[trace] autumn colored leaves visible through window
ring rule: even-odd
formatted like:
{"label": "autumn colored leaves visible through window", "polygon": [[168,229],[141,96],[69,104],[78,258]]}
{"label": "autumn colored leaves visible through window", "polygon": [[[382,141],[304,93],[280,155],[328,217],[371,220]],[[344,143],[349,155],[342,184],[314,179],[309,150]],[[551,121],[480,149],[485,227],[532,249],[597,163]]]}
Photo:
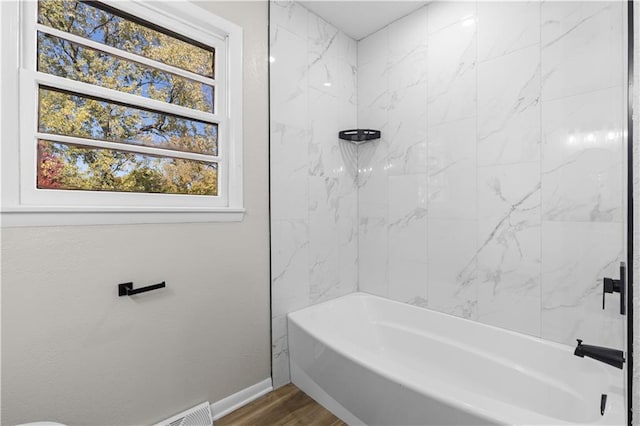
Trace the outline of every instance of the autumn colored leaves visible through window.
{"label": "autumn colored leaves visible through window", "polygon": [[[37,188],[54,189],[206,195],[218,195],[218,165],[214,157],[218,156],[218,124],[212,120],[191,118],[155,110],[135,103],[121,103],[53,87],[40,86],[38,92],[38,159]],[[49,35],[44,29],[37,34],[38,49],[37,68],[40,72],[214,115],[215,100],[215,50],[189,39],[152,26],[99,4],[74,1],[40,0],[38,10],[38,22],[48,27],[127,52],[126,58],[101,51],[96,45],[86,46],[78,39],[71,41],[58,33]],[[173,72],[137,62],[129,54],[134,54],[179,69]],[[76,138],[70,141],[57,139],[53,135]],[[106,141],[100,146],[95,146],[89,141]],[[137,147],[153,148],[136,152]],[[48,139],[41,134],[51,135]]]}
{"label": "autumn colored leaves visible through window", "polygon": [[214,109],[213,96],[214,90],[212,86],[204,84],[131,61],[90,48],[81,46],[58,37],[38,32],[38,71],[136,95],[198,110],[213,113]]}
{"label": "autumn colored leaves visible through window", "polygon": [[185,42],[176,35],[172,36],[136,22],[124,18],[101,8],[95,7],[89,3],[72,0],[39,0],[38,22],[56,29],[83,37],[91,40],[170,65],[207,77],[214,78],[214,49],[209,47],[199,47],[195,41]]}
{"label": "autumn colored leaves visible through window", "polygon": [[176,158],[157,157],[129,152],[91,148],[47,141],[38,140],[38,161],[40,165],[38,172],[38,183],[46,188],[74,189],[100,191],[135,192],[180,194],[215,195],[212,189],[216,187],[217,165]]}
{"label": "autumn colored leaves visible through window", "polygon": [[72,136],[101,140],[106,140],[211,155],[217,155],[217,125],[113,103],[76,94],[40,87],[39,92],[39,109],[42,113],[39,122],[39,132]]}

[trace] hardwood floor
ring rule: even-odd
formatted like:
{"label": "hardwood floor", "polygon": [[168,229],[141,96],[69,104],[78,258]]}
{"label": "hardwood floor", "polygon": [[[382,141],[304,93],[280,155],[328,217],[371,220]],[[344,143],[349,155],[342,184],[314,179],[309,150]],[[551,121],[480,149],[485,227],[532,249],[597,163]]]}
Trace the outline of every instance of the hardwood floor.
{"label": "hardwood floor", "polygon": [[307,425],[322,426],[345,426],[347,425],[292,384],[288,384],[272,392],[214,422],[214,426],[290,426],[303,426]]}

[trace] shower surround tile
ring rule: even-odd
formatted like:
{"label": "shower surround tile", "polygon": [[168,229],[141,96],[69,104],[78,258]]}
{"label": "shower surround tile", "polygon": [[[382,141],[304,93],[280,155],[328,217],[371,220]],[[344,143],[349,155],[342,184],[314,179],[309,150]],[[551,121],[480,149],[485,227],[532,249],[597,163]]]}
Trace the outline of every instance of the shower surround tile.
{"label": "shower surround tile", "polygon": [[[556,284],[547,266],[553,265],[545,239],[547,223],[558,223],[558,232],[569,237],[575,224],[614,224],[622,220],[622,106],[622,5],[618,3],[570,2],[432,2],[425,8],[381,30],[358,43],[358,126],[383,129],[382,140],[358,147],[359,289],[405,301],[426,289],[426,303],[429,308],[572,345],[572,333],[598,321],[598,313],[590,314],[596,299],[578,298],[569,309],[572,325],[562,324],[563,307],[550,307],[544,292]],[[401,179],[427,174],[427,225],[395,237],[391,212],[397,203],[409,212],[414,186]],[[597,228],[584,228],[585,238],[596,238]],[[418,254],[426,237],[426,255]],[[610,327],[622,325],[613,318]],[[426,33],[426,62],[423,56]],[[413,208],[421,207],[416,198]]]}
{"label": "shower surround tile", "polygon": [[542,75],[543,79],[542,100],[549,100],[610,87],[623,85],[623,37],[622,12],[623,2],[596,2],[544,1],[542,5]]}
{"label": "shower surround tile", "polygon": [[398,87],[409,87],[419,83],[425,83],[427,78],[426,69],[428,33],[427,28],[427,7],[424,7],[390,24],[388,28],[388,38],[389,62],[397,72],[396,78],[390,80],[391,86],[395,85]]}
{"label": "shower surround tile", "polygon": [[476,157],[476,118],[464,120],[445,124],[428,129],[428,176],[429,218],[454,219],[461,219],[472,220],[476,218],[476,190],[477,186]]}
{"label": "shower surround tile", "polygon": [[310,87],[337,97],[342,97],[347,94],[346,98],[354,107],[356,103],[355,80],[355,67],[344,62],[343,60],[336,57],[323,57],[314,59],[314,54],[308,57],[309,63],[309,71],[308,78]]}
{"label": "shower surround tile", "polygon": [[537,1],[519,2],[482,1],[477,4],[478,36],[478,58],[480,62],[505,55],[540,42],[540,14],[541,2]]}
{"label": "shower surround tile", "polygon": [[355,291],[358,277],[357,160],[356,147],[338,139],[338,131],[357,126],[356,42],[294,1],[271,3],[271,142],[270,147],[272,251],[272,351],[274,388],[290,382],[286,318],[289,312]]}
{"label": "shower surround tile", "polygon": [[338,36],[340,32],[337,28],[315,14],[311,12],[307,14],[308,24],[308,47],[307,51],[312,63],[324,57],[337,57],[339,54],[339,49]]}
{"label": "shower surround tile", "polygon": [[276,388],[280,387],[290,382],[289,356],[289,352],[287,334],[287,320],[286,316],[274,316],[271,321],[272,343],[272,386]]}
{"label": "shower surround tile", "polygon": [[359,43],[358,50],[358,77],[357,94],[358,102],[357,109],[358,127],[381,130],[381,138],[361,145],[357,148],[358,170],[357,182],[358,186],[358,198],[359,208],[367,212],[365,216],[386,219],[388,206],[388,176],[387,171],[390,167],[390,161],[389,157],[391,142],[391,136],[389,122],[389,113],[391,98],[389,87],[389,31],[388,27],[377,32]]}
{"label": "shower surround tile", "polygon": [[544,136],[542,170],[543,174],[543,214],[545,220],[556,221],[574,221],[621,222],[623,215],[621,200],[623,196],[623,152],[624,130],[622,116],[622,106],[623,92],[621,87],[612,88],[546,102],[543,109],[543,120]]}
{"label": "shower surround tile", "polygon": [[[355,183],[357,166],[357,151],[355,145],[337,138],[338,131],[354,127],[356,120],[356,112],[354,106],[344,98],[340,98],[310,87],[309,92],[310,103],[309,108],[309,117],[310,137],[308,147],[308,174],[312,176],[343,177],[349,176]],[[305,156],[301,156],[293,160],[299,164]],[[294,156],[297,152],[292,152],[286,156]],[[326,114],[326,111],[333,111],[333,114]]]}
{"label": "shower surround tile", "polygon": [[355,211],[357,211],[356,187],[354,182],[348,178],[343,179],[320,177],[310,177],[309,223],[309,274],[310,292],[309,296],[312,303],[317,303],[355,291],[357,284],[357,227]]}
{"label": "shower surround tile", "polygon": [[454,24],[461,24],[465,22],[469,23],[474,22],[477,8],[477,2],[462,1],[458,2],[436,1],[429,3],[427,7],[427,26],[429,34],[436,32]]}
{"label": "shower surround tile", "polygon": [[309,87],[325,92],[336,97],[345,98],[354,106],[356,105],[356,84],[355,47],[350,44],[355,42],[331,25],[309,12],[309,34],[307,56],[309,75]]}
{"label": "shower surround tile", "polygon": [[309,149],[312,135],[307,129],[298,129],[272,120],[271,131],[271,144],[272,152],[280,154],[271,157],[271,168],[277,171],[271,175],[273,187],[287,187],[288,191],[272,191],[271,196],[271,214],[274,219],[306,219],[308,215],[308,203],[309,195],[308,177]]}
{"label": "shower surround tile", "polygon": [[381,49],[380,55],[366,64],[358,66],[358,125],[364,128],[374,128],[378,129],[388,121],[388,112],[390,108],[391,98],[389,87],[389,76],[390,68],[388,62],[388,53]]}
{"label": "shower surround tile", "polygon": [[388,247],[388,229],[386,217],[360,217],[359,221],[358,244],[358,286],[360,291],[369,293],[384,297],[388,297],[388,275],[389,267],[388,258],[389,254]]}
{"label": "shower surround tile", "polygon": [[366,212],[366,217],[387,217],[389,190],[388,192],[387,157],[387,148],[382,138],[381,140],[370,142],[358,147],[358,190],[357,194],[359,210],[360,209]]}
{"label": "shower surround tile", "polygon": [[[593,344],[622,348],[622,326],[615,297],[609,297],[606,311],[601,310],[601,277],[615,276],[623,253],[623,84],[622,3],[612,2],[433,2],[356,43],[296,2],[272,3],[272,132],[271,145],[273,258],[273,366],[275,387],[289,381],[286,312],[357,290],[571,345],[580,337]],[[382,138],[356,147],[336,139],[336,131],[353,127],[381,129]]]}
{"label": "shower surround tile", "polygon": [[[278,26],[291,32],[306,40],[308,32],[307,17],[308,13],[306,8],[299,3],[294,1],[290,1],[272,0],[270,3],[270,26]],[[273,38],[270,43],[273,43]]]}
{"label": "shower surround tile", "polygon": [[[368,186],[368,181],[386,178],[388,166],[388,157],[391,141],[389,133],[389,113],[391,98],[389,87],[388,42],[387,31],[383,30],[376,34],[382,45],[379,56],[361,66],[360,58],[364,56],[359,49],[358,58],[358,100],[357,111],[358,127],[381,130],[382,134],[380,139],[371,141],[358,147],[358,184],[360,188]],[[383,209],[377,213],[371,213],[372,216],[381,216],[386,209],[386,200],[381,208]],[[382,199],[373,197],[373,205],[377,204]],[[386,194],[386,191],[378,195]]]}
{"label": "shower surround tile", "polygon": [[388,283],[389,287],[388,296],[395,300],[422,306],[426,306],[427,292],[427,265],[426,261],[427,253],[427,179],[426,174],[413,174],[401,176],[389,177],[388,247]]}
{"label": "shower surround tile", "polygon": [[537,44],[482,63],[478,67],[478,165],[506,164],[524,162],[538,162],[540,157],[540,46]]}
{"label": "shower surround tile", "polygon": [[387,175],[393,176],[415,173],[426,173],[427,165],[426,126],[427,114],[427,76],[426,72],[427,52],[426,8],[423,8],[391,24],[388,28],[388,85],[389,94],[388,121],[386,128],[386,137],[389,142]]}
{"label": "shower surround tile", "polygon": [[427,173],[427,128],[426,124],[427,114],[426,96],[427,92],[426,83],[416,83],[410,86],[392,90],[389,111],[389,119],[385,137],[389,142],[387,175],[401,175],[415,173]]}
{"label": "shower surround tile", "polygon": [[428,308],[469,319],[477,320],[477,261],[476,257],[477,231],[477,224],[475,220],[457,220],[429,218],[428,223],[428,251],[427,255],[428,263]]}
{"label": "shower surround tile", "polygon": [[476,46],[477,46],[475,20],[459,22],[429,35],[428,40],[427,71],[428,112],[427,121],[429,127],[444,123],[476,116],[476,73],[477,69]]}
{"label": "shower surround tile", "polygon": [[309,227],[305,220],[277,220],[272,223],[272,296],[274,301],[273,316],[282,316],[290,312],[301,308],[309,304],[309,253],[310,249],[309,240]]}
{"label": "shower surround tile", "polygon": [[540,336],[540,287],[541,283],[540,270],[540,226],[535,226],[524,230],[502,229],[492,242],[488,243],[478,255],[478,318],[480,322],[536,336]]}
{"label": "shower surround tile", "polygon": [[542,292],[542,325],[541,336],[546,339],[562,342],[571,345],[575,344],[575,339],[580,338],[591,344],[617,348],[623,348],[623,331],[617,295],[612,297],[608,296],[606,310],[602,310],[602,278],[607,277],[619,277],[619,262],[623,260],[623,225],[619,223],[570,222],[544,222],[542,230],[543,257],[542,270],[543,283]]}
{"label": "shower surround tile", "polygon": [[270,97],[271,111],[271,119],[277,122],[303,129],[307,127],[308,109],[308,73],[306,47],[307,43],[305,39],[279,26],[273,26],[271,30],[271,37],[270,64],[271,74],[278,77],[271,79],[271,93]]}
{"label": "shower surround tile", "polygon": [[357,65],[359,70],[364,66],[382,57],[388,60],[389,48],[389,39],[388,37],[389,27],[385,27],[357,42]]}
{"label": "shower surround tile", "polygon": [[539,166],[534,163],[524,163],[512,165],[480,167],[478,171],[478,225],[479,247],[480,251],[497,236],[501,229],[512,228],[516,230],[525,229],[530,226],[540,226],[540,175]]}
{"label": "shower surround tile", "polygon": [[479,321],[539,336],[540,328],[540,265],[541,261],[540,232],[540,172],[538,163],[522,163],[513,165],[480,167],[478,174],[478,242],[477,261],[478,299]]}

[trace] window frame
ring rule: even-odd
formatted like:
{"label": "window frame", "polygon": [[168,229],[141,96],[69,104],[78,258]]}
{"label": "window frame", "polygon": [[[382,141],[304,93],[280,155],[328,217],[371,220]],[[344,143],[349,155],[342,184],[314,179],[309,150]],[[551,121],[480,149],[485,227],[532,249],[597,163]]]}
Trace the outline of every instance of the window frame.
{"label": "window frame", "polygon": [[[132,0],[103,3],[127,14],[215,48],[215,105],[213,114],[199,111],[36,71],[37,56],[37,31],[44,31],[101,51],[141,63],[149,61],[130,53],[39,24],[37,20],[37,0],[0,2],[0,45],[3,51],[0,88],[1,182],[2,226],[71,224],[237,221],[243,218],[242,166],[242,28],[186,1],[164,2],[150,2]],[[191,118],[217,122],[218,126],[218,196],[37,189],[37,139],[44,139],[56,142],[83,143],[82,138],[38,134],[38,84],[119,102]],[[150,148],[104,141],[90,145],[148,154],[162,152],[162,148]],[[194,74],[165,64],[158,66],[154,61],[155,68],[192,78]],[[205,155],[181,152],[174,156],[174,152],[167,150],[168,156],[203,160]],[[206,156],[210,161],[216,157]]]}

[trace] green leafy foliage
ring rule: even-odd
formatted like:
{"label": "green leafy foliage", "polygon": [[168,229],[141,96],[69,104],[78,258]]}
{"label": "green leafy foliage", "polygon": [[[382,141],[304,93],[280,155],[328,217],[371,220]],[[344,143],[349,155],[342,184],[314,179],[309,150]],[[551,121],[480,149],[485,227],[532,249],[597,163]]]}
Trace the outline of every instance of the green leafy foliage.
{"label": "green leafy foliage", "polygon": [[[38,188],[211,195],[217,195],[217,167],[209,163],[175,158],[144,155],[123,151],[94,148],[39,140],[38,147]],[[197,121],[46,88],[39,90],[39,131],[48,133],[150,146],[173,150],[217,155],[217,125]],[[38,67],[40,71],[199,110],[213,112],[213,87],[87,48],[60,38],[38,33]],[[39,4],[39,20],[46,25],[204,75],[213,76],[213,53],[140,24],[78,1],[41,0]]]}

